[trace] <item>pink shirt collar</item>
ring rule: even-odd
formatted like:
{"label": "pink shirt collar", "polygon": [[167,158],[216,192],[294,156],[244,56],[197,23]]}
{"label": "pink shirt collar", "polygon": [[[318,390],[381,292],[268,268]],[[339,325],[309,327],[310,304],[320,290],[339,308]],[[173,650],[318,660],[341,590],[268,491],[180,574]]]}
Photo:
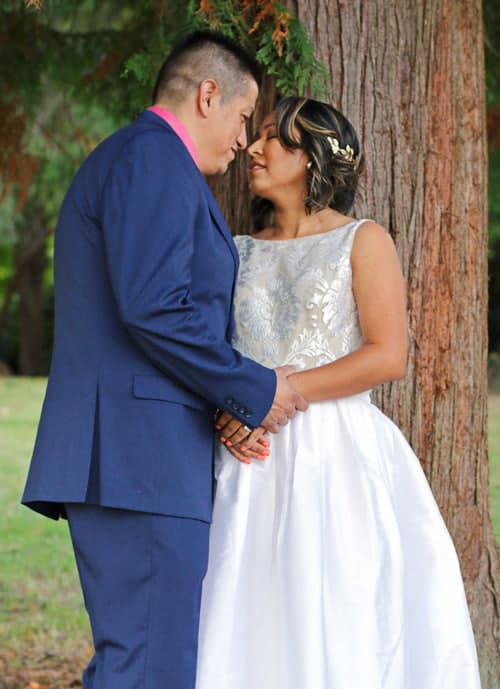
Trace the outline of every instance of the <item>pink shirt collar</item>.
{"label": "pink shirt collar", "polygon": [[163,119],[174,131],[181,140],[187,149],[197,166],[199,167],[198,159],[196,149],[193,141],[187,130],[177,117],[170,111],[160,106],[156,105],[148,108],[148,110]]}

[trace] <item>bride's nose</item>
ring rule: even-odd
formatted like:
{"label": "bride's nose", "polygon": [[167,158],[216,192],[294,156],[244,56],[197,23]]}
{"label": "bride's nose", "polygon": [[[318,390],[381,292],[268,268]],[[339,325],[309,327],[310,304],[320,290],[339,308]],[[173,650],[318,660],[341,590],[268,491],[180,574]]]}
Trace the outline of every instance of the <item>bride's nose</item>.
{"label": "bride's nose", "polygon": [[254,158],[257,155],[262,154],[262,142],[263,138],[259,136],[259,138],[255,140],[248,146],[247,151],[250,157]]}

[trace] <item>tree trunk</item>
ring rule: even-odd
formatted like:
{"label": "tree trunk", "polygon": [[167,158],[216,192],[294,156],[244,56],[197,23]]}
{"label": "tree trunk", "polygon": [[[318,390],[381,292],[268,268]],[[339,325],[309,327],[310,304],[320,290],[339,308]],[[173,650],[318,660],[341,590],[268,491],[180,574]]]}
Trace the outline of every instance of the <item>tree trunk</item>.
{"label": "tree trunk", "polygon": [[20,331],[19,354],[19,373],[23,375],[44,375],[45,371],[44,309],[43,280],[46,263],[46,254],[45,241],[48,234],[40,211],[36,211],[28,216],[27,224],[22,230],[16,253],[16,264],[21,270],[17,287],[19,299],[19,321]]}
{"label": "tree trunk", "polygon": [[[395,239],[408,283],[410,348],[408,372],[405,381],[385,386],[377,395],[378,404],[402,429],[420,458],[459,554],[479,652],[484,689],[500,687],[499,638],[500,562],[489,515],[487,436],[487,228],[485,106],[481,0],[437,0],[431,3],[351,0],[288,0],[287,4],[308,28],[319,57],[330,70],[333,101],[355,124],[364,147],[367,168],[363,192],[355,213],[359,217],[372,217],[389,229]],[[224,193],[218,195],[233,230],[247,232],[249,225],[244,163],[225,178]],[[266,90],[264,97],[269,104],[273,96]]]}

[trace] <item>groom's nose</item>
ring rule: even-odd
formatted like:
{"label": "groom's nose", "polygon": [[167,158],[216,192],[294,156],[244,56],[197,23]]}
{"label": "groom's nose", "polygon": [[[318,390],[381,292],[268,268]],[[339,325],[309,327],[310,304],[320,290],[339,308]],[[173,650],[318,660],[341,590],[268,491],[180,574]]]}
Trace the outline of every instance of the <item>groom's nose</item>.
{"label": "groom's nose", "polygon": [[243,150],[247,147],[248,142],[246,128],[246,123],[243,123],[243,124],[237,139],[236,142],[239,148]]}

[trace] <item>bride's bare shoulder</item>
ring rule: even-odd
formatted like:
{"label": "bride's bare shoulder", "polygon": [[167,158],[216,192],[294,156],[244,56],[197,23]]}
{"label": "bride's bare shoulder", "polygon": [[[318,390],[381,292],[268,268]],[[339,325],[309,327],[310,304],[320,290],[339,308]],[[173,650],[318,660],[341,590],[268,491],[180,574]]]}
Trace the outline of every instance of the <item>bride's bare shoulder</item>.
{"label": "bride's bare shoulder", "polygon": [[354,240],[353,250],[357,247],[371,245],[383,245],[394,244],[394,243],[387,229],[373,220],[365,220],[359,224]]}
{"label": "bride's bare shoulder", "polygon": [[361,223],[357,229],[352,248],[351,258],[354,263],[369,257],[373,260],[377,257],[380,259],[389,258],[390,261],[396,254],[394,242],[390,234],[384,227],[372,220],[368,220]]}

